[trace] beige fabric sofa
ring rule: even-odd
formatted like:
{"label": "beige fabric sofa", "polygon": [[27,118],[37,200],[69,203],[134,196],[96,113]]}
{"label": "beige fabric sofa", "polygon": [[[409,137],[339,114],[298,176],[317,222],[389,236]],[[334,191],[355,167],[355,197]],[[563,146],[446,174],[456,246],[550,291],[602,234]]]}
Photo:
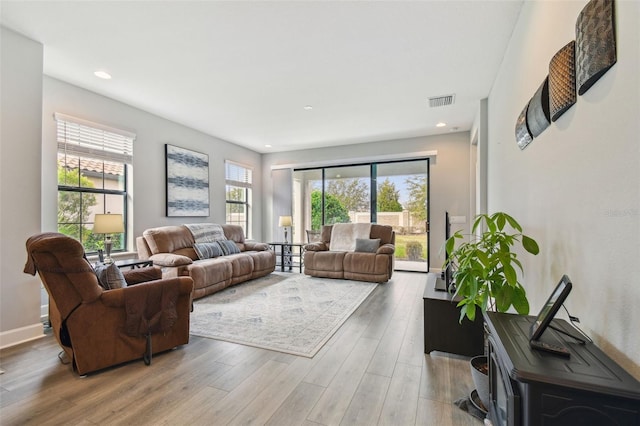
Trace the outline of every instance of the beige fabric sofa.
{"label": "beige fabric sofa", "polygon": [[321,241],[305,245],[304,264],[304,274],[317,277],[338,278],[374,282],[386,282],[391,278],[394,266],[395,234],[391,226],[371,224],[369,239],[380,239],[379,247],[372,252],[348,251],[330,251],[333,225],[323,226],[321,234]]}
{"label": "beige fabric sofa", "polygon": [[242,228],[237,225],[226,225],[221,225],[228,240],[234,241],[241,253],[227,255],[206,259],[199,259],[194,247],[195,240],[191,232],[185,225],[175,226],[165,226],[145,230],[142,236],[136,238],[137,251],[139,259],[150,259],[158,266],[162,268],[164,278],[183,276],[189,276],[193,279],[194,285],[193,298],[200,298],[236,284],[252,279],[268,275],[275,270],[276,258],[275,253],[264,243],[246,241]]}

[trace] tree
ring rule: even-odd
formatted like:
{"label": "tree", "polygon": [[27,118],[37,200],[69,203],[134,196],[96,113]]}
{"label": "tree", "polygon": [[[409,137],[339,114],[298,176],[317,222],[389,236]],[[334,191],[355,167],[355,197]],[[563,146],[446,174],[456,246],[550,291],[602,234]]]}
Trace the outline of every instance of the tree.
{"label": "tree", "polygon": [[407,210],[409,211],[412,218],[419,222],[426,221],[427,217],[427,212],[426,208],[427,202],[427,178],[426,174],[421,176],[414,176],[410,177],[405,180],[409,193],[409,200],[406,205]]}
{"label": "tree", "polygon": [[[90,238],[94,234],[83,225],[89,221],[90,212],[90,208],[97,204],[96,198],[95,194],[70,191],[58,191],[58,211],[57,215],[58,227],[59,232],[80,240],[83,244],[91,242]],[[81,175],[78,168],[70,169],[58,163],[58,184],[72,187],[93,188],[94,186],[93,182],[86,177]]]}
{"label": "tree", "polygon": [[[246,193],[247,189],[242,187],[238,187],[227,185],[227,201],[233,201],[246,202]],[[245,213],[245,204],[228,204],[227,206],[229,213]]]}
{"label": "tree", "polygon": [[391,182],[387,177],[378,188],[377,201],[377,211],[382,212],[400,212],[404,209],[399,201],[399,191],[395,188],[395,184]]}
{"label": "tree", "polygon": [[368,211],[370,203],[369,188],[363,179],[355,178],[349,179],[334,179],[329,181],[326,190],[326,194],[334,196],[347,211],[361,212],[362,211]]}
{"label": "tree", "polygon": [[[325,224],[344,223],[350,222],[349,213],[336,197],[330,194],[325,194],[325,215],[326,217]],[[312,230],[320,230],[323,223],[322,220],[322,192],[319,190],[314,190],[311,194],[312,227]]]}

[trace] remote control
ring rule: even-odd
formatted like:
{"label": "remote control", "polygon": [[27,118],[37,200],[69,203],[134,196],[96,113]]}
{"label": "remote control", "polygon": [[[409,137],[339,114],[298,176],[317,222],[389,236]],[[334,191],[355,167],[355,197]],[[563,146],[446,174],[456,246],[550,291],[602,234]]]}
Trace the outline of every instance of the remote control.
{"label": "remote control", "polygon": [[566,348],[559,346],[540,341],[541,340],[530,340],[530,347],[536,349],[541,350],[565,357],[570,357],[570,352]]}

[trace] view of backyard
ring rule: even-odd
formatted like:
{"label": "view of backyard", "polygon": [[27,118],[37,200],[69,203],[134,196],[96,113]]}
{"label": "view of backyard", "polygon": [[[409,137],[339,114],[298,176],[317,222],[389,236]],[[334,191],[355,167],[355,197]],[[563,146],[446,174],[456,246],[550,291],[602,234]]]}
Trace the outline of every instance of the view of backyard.
{"label": "view of backyard", "polygon": [[303,224],[302,229],[318,231],[322,225],[338,223],[374,223],[391,226],[396,234],[396,245],[395,258],[403,263],[403,268],[413,269],[412,263],[421,271],[428,258],[428,242],[426,230],[428,211],[428,160],[420,160],[346,166],[339,166],[295,171],[294,176],[298,190],[294,203],[294,222]]}

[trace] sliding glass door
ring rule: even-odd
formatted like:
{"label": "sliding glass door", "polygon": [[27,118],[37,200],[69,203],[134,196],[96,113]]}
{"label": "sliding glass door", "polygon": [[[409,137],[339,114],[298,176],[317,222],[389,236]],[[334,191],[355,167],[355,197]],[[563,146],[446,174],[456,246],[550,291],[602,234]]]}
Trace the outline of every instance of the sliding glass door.
{"label": "sliding glass door", "polygon": [[402,270],[428,272],[428,160],[398,162],[375,164],[377,185],[376,216],[375,223],[392,225],[396,234],[395,269]]}
{"label": "sliding glass door", "polygon": [[396,269],[428,272],[428,159],[394,162],[384,162],[299,170],[294,171],[294,223],[298,224],[293,231],[294,241],[301,242],[313,241],[323,224],[346,223],[373,223],[392,225],[396,233]]}

